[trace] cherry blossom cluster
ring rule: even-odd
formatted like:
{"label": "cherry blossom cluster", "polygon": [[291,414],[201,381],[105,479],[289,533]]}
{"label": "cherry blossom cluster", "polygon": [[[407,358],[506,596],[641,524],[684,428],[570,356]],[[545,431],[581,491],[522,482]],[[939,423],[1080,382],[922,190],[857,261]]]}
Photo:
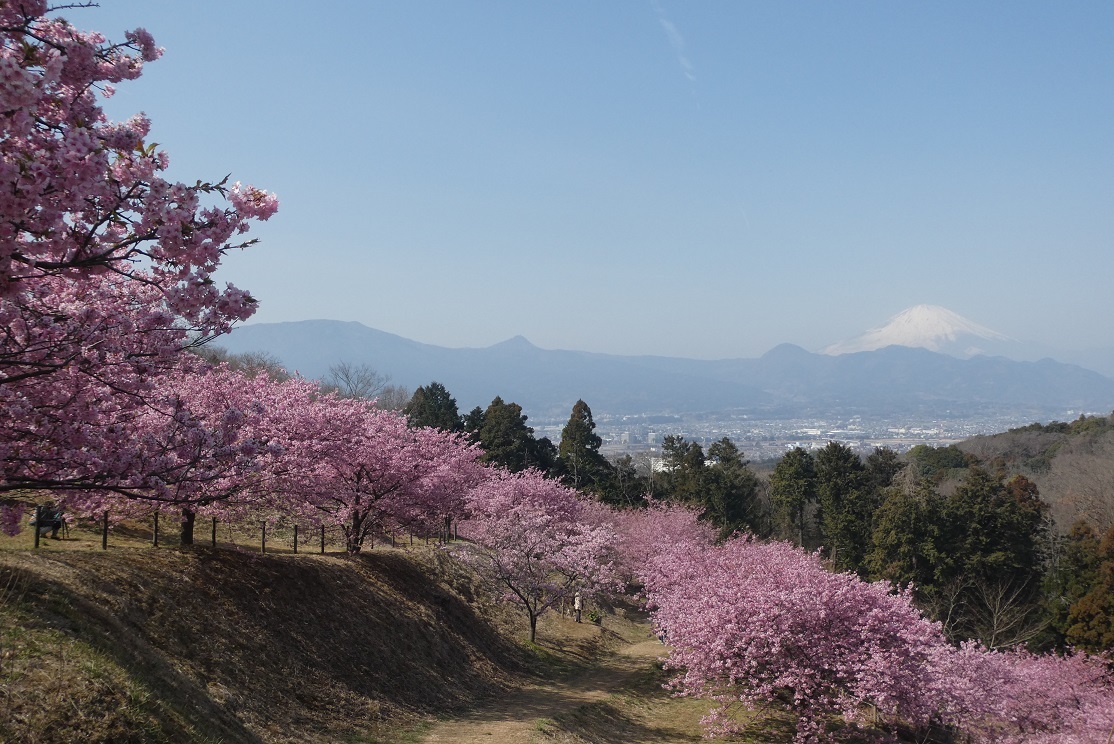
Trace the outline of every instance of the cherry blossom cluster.
{"label": "cherry blossom cluster", "polygon": [[582,495],[533,469],[514,474],[496,469],[467,495],[468,520],[462,524],[461,534],[472,542],[472,548],[458,551],[458,555],[471,563],[478,571],[503,592],[503,599],[520,605],[527,614],[530,624],[530,641],[535,640],[537,619],[555,605],[580,593],[584,598],[598,591],[618,588],[610,557],[615,535],[610,527],[595,520],[589,503]]}
{"label": "cherry blossom cluster", "polygon": [[80,284],[57,277],[43,279],[17,304],[0,299],[0,403],[7,416],[0,428],[0,485],[6,490],[25,488],[83,487],[129,476],[135,423],[170,380],[196,363],[192,355],[181,355],[182,333],[168,312],[135,312],[136,305],[158,302],[158,290],[148,285],[133,285],[108,274]]}
{"label": "cherry blossom cluster", "polygon": [[454,519],[463,514],[465,494],[486,476],[487,470],[479,462],[480,450],[461,435],[426,427],[410,428],[404,415],[376,409],[371,401],[319,395],[290,414],[291,429],[286,436],[288,474],[280,482],[284,493],[291,495],[290,507],[303,517],[339,526],[346,536],[349,551],[357,552],[369,535],[404,529],[416,534],[432,534],[446,518]]}
{"label": "cherry blossom cluster", "polygon": [[447,516],[453,520],[465,512],[465,494],[488,475],[479,461],[479,450],[461,436],[434,429],[409,427],[403,415],[376,409],[371,401],[322,393],[317,383],[299,378],[277,381],[263,374],[250,377],[222,366],[212,369],[196,366],[168,376],[118,432],[128,439],[95,449],[100,459],[81,484],[59,484],[67,510],[89,516],[109,510],[115,519],[174,508],[187,510],[191,515],[236,519],[263,517],[273,521],[291,520],[339,527],[346,534],[348,550],[358,552],[368,537],[403,528],[417,534],[432,534]]}
{"label": "cherry blossom cluster", "polygon": [[610,510],[602,520],[612,525],[616,534],[615,563],[621,577],[626,582],[641,582],[651,574],[655,575],[655,583],[667,580],[668,576],[656,575],[662,570],[672,570],[672,566],[659,560],[680,546],[698,549],[712,547],[718,532],[711,524],[699,520],[699,510],[668,502],[651,502],[646,509],[626,510]]}
{"label": "cherry blossom cluster", "polygon": [[59,17],[48,17],[48,4],[34,0],[0,2],[0,254],[0,410],[0,492],[24,489],[146,491],[162,498],[183,470],[170,462],[181,455],[182,443],[154,441],[150,419],[170,417],[174,435],[200,444],[208,435],[199,417],[169,411],[167,394],[176,378],[197,366],[182,350],[224,331],[255,311],[251,295],[230,285],[221,290],[211,277],[228,250],[251,243],[240,238],[255,220],[267,220],[277,209],[276,197],[254,187],[200,182],[190,185],[164,180],[168,156],[146,141],[151,124],[141,115],[121,123],[108,121],[98,101],[117,83],[139,77],[144,65],[162,54],[148,33],[139,28],[114,45],[95,32],[81,32]]}
{"label": "cherry blossom cluster", "polygon": [[[77,282],[106,271],[160,288],[163,307],[203,334],[218,333],[253,313],[254,300],[236,288],[217,289],[211,278],[224,253],[242,244],[230,242],[248,229],[250,221],[268,219],[278,207],[274,196],[254,187],[197,182],[192,185],[170,182],[158,175],[168,167],[168,156],[146,141],[151,124],[141,115],[124,122],[109,122],[97,100],[112,93],[112,84],[139,77],[144,63],[157,59],[161,53],[146,30],[129,31],[123,43],[109,43],[99,33],[78,31],[63,19],[48,17],[46,3],[21,0],[0,4],[0,201],[0,296],[16,302],[42,278],[61,275]],[[228,206],[216,203],[226,196]]]}
{"label": "cherry blossom cluster", "polygon": [[679,693],[709,698],[719,703],[705,721],[709,735],[723,735],[740,729],[750,708],[778,701],[788,701],[799,716],[796,741],[811,742],[831,738],[828,723],[833,715],[840,715],[849,723],[874,729],[902,724],[954,727],[985,742],[1104,741],[1114,725],[1114,681],[1100,660],[1085,656],[1037,656],[1021,651],[992,653],[971,644],[957,649],[946,641],[938,624],[927,621],[911,603],[909,594],[884,583],[866,583],[854,575],[828,572],[819,558],[785,543],[761,543],[741,536],[715,548],[678,544],[650,562],[644,576],[656,623],[666,632],[672,647],[667,666],[677,672],[672,685]]}
{"label": "cherry blossom cluster", "polygon": [[23,517],[26,510],[23,504],[4,504],[0,506],[0,531],[9,536],[13,537],[19,534],[21,530]]}

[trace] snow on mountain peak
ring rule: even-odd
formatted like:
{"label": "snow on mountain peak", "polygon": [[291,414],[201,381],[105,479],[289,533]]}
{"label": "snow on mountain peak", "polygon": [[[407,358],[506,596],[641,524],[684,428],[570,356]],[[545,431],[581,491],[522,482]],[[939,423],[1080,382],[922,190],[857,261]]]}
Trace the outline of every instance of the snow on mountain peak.
{"label": "snow on mountain peak", "polygon": [[833,355],[875,350],[894,345],[923,348],[933,351],[962,356],[970,356],[986,352],[982,347],[986,342],[997,343],[1012,341],[1008,337],[973,322],[943,307],[923,304],[909,308],[890,319],[886,325],[872,329],[857,337],[826,347],[821,353]]}

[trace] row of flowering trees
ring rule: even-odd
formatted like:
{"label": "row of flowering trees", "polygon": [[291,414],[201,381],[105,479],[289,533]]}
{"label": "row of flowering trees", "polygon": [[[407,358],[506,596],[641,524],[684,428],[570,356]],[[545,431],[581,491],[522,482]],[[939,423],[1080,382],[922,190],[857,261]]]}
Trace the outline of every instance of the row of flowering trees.
{"label": "row of flowering trees", "polygon": [[238,519],[261,516],[272,521],[304,521],[338,527],[344,532],[348,552],[359,552],[370,536],[401,529],[427,535],[444,521],[464,513],[464,496],[486,476],[487,469],[478,463],[479,450],[460,435],[427,428],[410,428],[404,416],[375,408],[370,400],[341,398],[321,392],[316,382],[295,378],[278,382],[263,374],[251,378],[222,367],[180,373],[163,381],[163,389],[130,419],[117,453],[120,467],[112,473],[91,474],[79,487],[57,477],[51,485],[69,513],[93,517],[107,510],[117,518],[133,517],[156,510],[181,510],[184,543],[192,543],[192,526],[198,516]]}
{"label": "row of flowering trees", "polygon": [[[253,314],[256,302],[247,292],[212,279],[225,254],[255,242],[244,237],[253,221],[270,219],[278,207],[275,196],[254,187],[218,182],[175,183],[163,177],[169,157],[146,139],[151,124],[141,115],[121,123],[108,120],[99,103],[118,83],[133,79],[162,53],[146,30],[131,31],[120,44],[78,29],[54,14],[43,0],[0,1],[0,411],[0,493],[50,491],[73,513],[134,514],[153,509],[181,509],[186,543],[197,515],[230,516],[249,510],[340,525],[350,550],[358,550],[369,535],[389,524],[419,527],[460,509],[461,496],[477,474],[476,452],[457,436],[407,427],[403,418],[374,410],[366,401],[342,401],[304,380],[279,381],[211,367],[189,352]],[[17,501],[10,499],[1,521],[9,531],[18,527]]]}
{"label": "row of flowering trees", "polygon": [[923,737],[933,730],[979,742],[1108,742],[1114,734],[1114,682],[1106,659],[1079,654],[1035,655],[1022,650],[992,652],[972,643],[957,647],[946,640],[939,623],[930,622],[913,606],[909,592],[898,592],[887,582],[868,583],[853,574],[828,571],[819,556],[783,542],[760,542],[743,535],[714,546],[694,517],[672,509],[630,514],[620,532],[634,549],[629,565],[644,585],[654,620],[672,647],[666,666],[675,672],[671,685],[678,693],[708,698],[717,704],[705,720],[708,734],[721,736],[744,728],[752,712],[770,704],[788,704],[798,715],[797,742],[823,741],[834,736],[828,725],[838,715],[854,726],[877,731],[913,728]]}

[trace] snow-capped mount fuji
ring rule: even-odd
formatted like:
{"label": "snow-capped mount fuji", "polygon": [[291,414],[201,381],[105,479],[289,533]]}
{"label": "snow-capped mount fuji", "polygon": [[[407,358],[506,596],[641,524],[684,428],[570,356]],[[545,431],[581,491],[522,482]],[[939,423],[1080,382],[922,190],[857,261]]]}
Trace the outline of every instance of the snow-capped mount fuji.
{"label": "snow-capped mount fuji", "polygon": [[883,326],[869,330],[860,336],[828,346],[820,353],[834,356],[851,353],[877,350],[890,346],[921,348],[961,358],[968,358],[978,355],[1000,355],[1013,356],[1021,346],[1016,340],[967,319],[941,306],[922,304],[907,309],[893,317]]}

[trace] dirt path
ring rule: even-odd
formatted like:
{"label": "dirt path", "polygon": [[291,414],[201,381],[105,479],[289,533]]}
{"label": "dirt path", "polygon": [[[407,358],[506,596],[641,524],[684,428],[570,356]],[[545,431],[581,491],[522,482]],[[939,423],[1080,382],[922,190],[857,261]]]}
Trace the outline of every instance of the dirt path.
{"label": "dirt path", "polygon": [[[423,741],[427,744],[494,744],[524,744],[542,741],[624,741],[687,742],[698,741],[699,737],[648,726],[622,696],[644,679],[655,661],[663,654],[662,646],[655,640],[641,640],[625,645],[598,660],[595,664],[563,680],[533,685],[512,692],[463,718],[436,723]],[[663,701],[670,702],[664,690],[660,695]]]}

